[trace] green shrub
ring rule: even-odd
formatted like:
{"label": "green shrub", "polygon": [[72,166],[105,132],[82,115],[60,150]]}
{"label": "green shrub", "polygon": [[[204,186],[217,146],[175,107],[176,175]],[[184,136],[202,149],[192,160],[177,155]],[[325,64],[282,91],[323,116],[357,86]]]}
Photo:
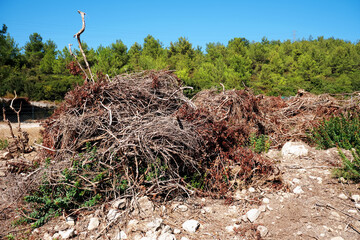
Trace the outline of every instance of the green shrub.
{"label": "green shrub", "polygon": [[[317,145],[320,149],[326,149],[334,147],[338,147],[339,154],[343,161],[343,167],[336,169],[335,168],[333,172],[336,177],[342,177],[349,180],[358,181],[360,180],[360,138],[359,134],[360,128],[360,120],[358,114],[351,115],[350,112],[347,116],[343,115],[339,117],[333,117],[328,120],[324,120],[316,127],[311,130],[309,136],[310,140]],[[353,161],[349,160],[341,150],[341,148],[344,149],[351,150],[354,159]]]}
{"label": "green shrub", "polygon": [[317,145],[320,149],[326,149],[334,147],[339,147],[348,150],[355,147],[360,147],[360,137],[359,133],[360,129],[360,120],[358,114],[353,115],[349,114],[346,116],[342,115],[339,117],[333,117],[328,120],[323,119],[318,126],[312,129],[309,135],[310,140]]}
{"label": "green shrub", "polygon": [[270,149],[271,142],[269,138],[269,136],[260,134],[262,135],[256,136],[254,133],[250,135],[249,144],[250,147],[253,151],[257,153],[266,152]]}
{"label": "green shrub", "polygon": [[348,180],[352,180],[356,182],[360,182],[360,150],[358,147],[356,150],[352,149],[352,154],[354,159],[352,161],[347,158],[343,152],[339,148],[339,153],[343,161],[343,166],[342,168],[338,168],[333,171],[333,174],[337,177],[342,177]]}
{"label": "green shrub", "polygon": [[8,141],[6,139],[2,140],[4,139],[0,139],[0,150],[3,150],[7,148],[8,146]]}
{"label": "green shrub", "polygon": [[[96,149],[88,147],[86,152],[78,155],[78,157],[73,159],[71,167],[64,169],[53,181],[44,174],[42,183],[38,189],[25,197],[25,201],[31,204],[32,211],[27,213],[29,217],[19,220],[23,222],[32,223],[32,228],[37,228],[53,217],[59,216],[62,212],[85,207],[91,207],[103,200],[106,196],[100,189],[111,188],[115,183],[119,188],[119,192],[124,192],[127,187],[126,181],[119,176],[118,182],[114,183],[112,178],[108,177],[112,174],[111,168],[107,168],[101,164],[97,156]],[[50,165],[50,159],[45,159],[45,167]]]}

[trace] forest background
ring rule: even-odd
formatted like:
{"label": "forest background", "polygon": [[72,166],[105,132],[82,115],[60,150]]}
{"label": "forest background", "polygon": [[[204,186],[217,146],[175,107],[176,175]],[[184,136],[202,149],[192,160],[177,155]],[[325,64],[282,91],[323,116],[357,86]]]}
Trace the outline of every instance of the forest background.
{"label": "forest background", "polygon": [[[119,74],[152,69],[158,70],[162,69],[175,70],[176,75],[187,85],[194,88],[186,93],[191,96],[203,89],[214,87],[222,89],[220,82],[228,89],[242,89],[249,86],[256,94],[288,96],[295,95],[299,88],[316,94],[325,93],[346,93],[360,90],[360,41],[355,43],[339,39],[319,37],[292,41],[268,40],[265,36],[260,42],[250,41],[244,38],[238,37],[229,40],[227,45],[219,43],[206,43],[206,49],[195,47],[184,37],[179,38],[166,47],[157,39],[148,34],[142,44],[135,42],[131,47],[127,47],[120,39],[108,46],[100,46],[96,49],[90,48],[84,41],[82,44],[92,71],[101,78],[107,73],[111,78]],[[39,33],[34,33],[29,36],[29,41],[23,46],[19,46],[9,33],[4,23],[0,31],[0,96],[11,97],[14,90],[21,96],[34,100],[62,100],[66,92],[84,81],[81,72],[66,46],[60,50],[51,39],[44,41]],[[73,52],[84,66],[83,58],[80,52],[75,48]]]}

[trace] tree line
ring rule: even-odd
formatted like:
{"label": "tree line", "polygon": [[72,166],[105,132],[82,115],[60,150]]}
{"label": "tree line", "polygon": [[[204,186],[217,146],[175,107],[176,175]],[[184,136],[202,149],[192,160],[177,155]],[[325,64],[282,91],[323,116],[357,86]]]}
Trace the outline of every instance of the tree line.
{"label": "tree line", "polygon": [[[221,88],[220,82],[228,89],[241,89],[247,87],[252,89],[257,94],[290,96],[295,94],[299,88],[316,94],[325,93],[339,93],[360,91],[360,42],[354,43],[339,39],[319,37],[315,39],[310,38],[296,41],[270,41],[265,37],[259,42],[251,42],[244,38],[235,38],[230,40],[227,45],[219,43],[208,43],[204,52],[200,47],[194,47],[186,38],[180,37],[176,42],[171,42],[169,47],[164,47],[160,41],[149,34],[142,44],[134,43],[129,49],[120,39],[108,46],[100,46],[96,49],[90,48],[84,41],[82,44],[88,61],[93,72],[100,75],[107,74],[111,77],[124,73],[128,73],[150,69],[164,69],[175,70],[178,77],[183,80],[185,85],[194,87],[187,94],[192,95],[201,90],[213,87]],[[23,47],[19,47],[7,31],[5,23],[0,31],[0,96],[9,96],[15,90],[21,95],[34,100],[61,100],[66,92],[77,84],[82,84],[81,72],[77,67],[67,47],[58,50],[56,44],[51,40],[44,41],[39,33],[34,33],[29,36],[29,40]],[[80,52],[75,49],[74,53],[82,64],[83,58]]]}

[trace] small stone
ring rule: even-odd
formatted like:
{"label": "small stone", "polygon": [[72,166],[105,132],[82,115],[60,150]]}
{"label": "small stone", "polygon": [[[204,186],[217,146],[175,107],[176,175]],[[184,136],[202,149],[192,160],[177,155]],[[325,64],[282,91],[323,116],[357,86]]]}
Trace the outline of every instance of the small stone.
{"label": "small stone", "polygon": [[[148,237],[143,237],[139,240],[154,240],[152,238]],[[156,238],[155,237],[155,239],[156,239]]]}
{"label": "small stone", "polygon": [[234,226],[232,225],[230,226],[226,226],[225,229],[228,233],[233,233],[234,231]]}
{"label": "small stone", "polygon": [[318,184],[322,184],[322,178],[320,177],[317,178]]}
{"label": "small stone", "polygon": [[259,209],[261,212],[265,212],[266,210],[266,206],[265,205],[261,205],[259,208]]}
{"label": "small stone", "polygon": [[49,233],[45,233],[43,237],[43,240],[52,240],[53,239],[51,235]]}
{"label": "small stone", "polygon": [[249,210],[246,214],[246,215],[250,222],[254,222],[259,216],[260,214],[260,210],[258,209],[253,209]]}
{"label": "small stone", "polygon": [[60,236],[61,234],[62,239],[67,239],[73,237],[71,236],[75,236],[74,235],[75,230],[73,228],[63,231],[59,231]]}
{"label": "small stone", "polygon": [[7,174],[3,171],[0,171],[0,177],[5,177],[6,175]]}
{"label": "small stone", "polygon": [[357,210],[353,209],[349,209],[351,210],[348,210],[348,212],[353,214],[357,214]]}
{"label": "small stone", "polygon": [[267,209],[270,211],[274,210],[273,209],[270,205],[267,205]]}
{"label": "small stone", "polygon": [[182,226],[183,229],[191,233],[195,233],[198,228],[200,227],[200,223],[196,220],[192,219],[190,220],[188,220],[183,223]]}
{"label": "small stone", "polygon": [[185,205],[179,205],[175,208],[177,209],[181,212],[184,212],[188,210],[188,207]]}
{"label": "small stone", "polygon": [[210,207],[203,207],[203,211],[204,209],[205,213],[209,213],[213,212],[213,209]]}
{"label": "small stone", "polygon": [[229,214],[238,214],[238,207],[236,206],[229,206],[228,211]]}
{"label": "small stone", "polygon": [[55,233],[52,237],[52,239],[56,239],[60,238],[60,234],[59,233]]}
{"label": "small stone", "polygon": [[116,200],[112,205],[113,208],[118,209],[124,209],[126,206],[126,199],[124,198],[122,199]]}
{"label": "small stone", "polygon": [[154,209],[154,204],[150,201],[148,197],[144,196],[138,199],[138,201],[139,207],[141,212],[147,215],[151,215]]}
{"label": "small stone", "polygon": [[251,193],[254,193],[256,191],[255,188],[251,187],[247,190]]}
{"label": "small stone", "polygon": [[264,204],[269,204],[270,202],[269,198],[263,198],[262,201]]}
{"label": "small stone", "polygon": [[337,219],[340,219],[342,217],[339,215],[340,214],[334,211],[332,211],[329,213]]}
{"label": "small stone", "polygon": [[188,240],[190,239],[186,237],[182,237],[181,240]]}
{"label": "small stone", "polygon": [[248,220],[246,213],[245,215],[241,216],[241,220],[245,222],[249,221]]}
{"label": "small stone", "polygon": [[91,217],[89,222],[88,229],[90,231],[97,228],[100,224],[99,218],[95,217],[92,218]]}
{"label": "small stone", "polygon": [[119,231],[116,237],[117,240],[123,240],[128,239],[126,233],[124,231],[120,231],[120,233]]}
{"label": "small stone", "polygon": [[75,224],[75,219],[72,217],[70,216],[66,218],[66,224],[70,226],[74,226]]}
{"label": "small stone", "polygon": [[308,150],[308,146],[305,145],[307,144],[300,142],[286,142],[282,148],[281,152],[282,156],[287,158],[292,157],[298,157],[307,156],[309,152]]}
{"label": "small stone", "polygon": [[343,193],[341,193],[338,197],[341,199],[345,200],[349,198]]}
{"label": "small stone", "polygon": [[300,236],[300,235],[304,234],[300,231],[299,230],[296,234]]}
{"label": "small stone", "polygon": [[338,236],[336,237],[331,238],[331,240],[344,240],[342,237]]}
{"label": "small stone", "polygon": [[207,200],[204,198],[202,198],[201,201],[204,202]]}
{"label": "small stone", "polygon": [[136,231],[139,223],[139,221],[135,219],[131,219],[128,223],[127,226],[127,230],[128,232],[132,231]]}
{"label": "small stone", "polygon": [[360,202],[360,195],[353,195],[352,194],[351,199],[357,203]]}
{"label": "small stone", "polygon": [[156,218],[156,219],[146,224],[147,229],[156,231],[161,228],[163,221],[164,220],[160,218]]}
{"label": "small stone", "polygon": [[299,186],[295,187],[296,188],[292,191],[296,194],[299,194],[304,193],[304,192],[301,187],[302,186]]}
{"label": "small stone", "polygon": [[172,233],[173,232],[170,226],[169,225],[165,225],[161,231],[161,234],[168,233]]}
{"label": "small stone", "polygon": [[165,233],[161,234],[158,238],[158,240],[176,240],[176,238],[174,234],[168,233]]}
{"label": "small stone", "polygon": [[325,237],[325,233],[321,233],[320,235],[321,237]]}
{"label": "small stone", "polygon": [[177,228],[176,227],[173,231],[174,234],[180,234],[181,232],[181,230]]}
{"label": "small stone", "polygon": [[296,184],[296,183],[300,183],[300,179],[296,178],[295,178],[291,181]]}
{"label": "small stone", "polygon": [[355,204],[355,207],[360,210],[360,204]]}
{"label": "small stone", "polygon": [[121,215],[117,209],[110,209],[107,215],[107,217],[108,221],[112,221],[116,219]]}
{"label": "small stone", "polygon": [[265,226],[259,225],[257,228],[257,229],[260,233],[260,235],[263,239],[268,233],[268,230]]}

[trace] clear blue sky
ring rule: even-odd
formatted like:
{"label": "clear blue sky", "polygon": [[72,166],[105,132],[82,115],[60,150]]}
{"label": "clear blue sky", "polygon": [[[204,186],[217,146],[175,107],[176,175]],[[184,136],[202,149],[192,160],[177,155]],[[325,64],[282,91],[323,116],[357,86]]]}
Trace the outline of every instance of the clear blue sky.
{"label": "clear blue sky", "polygon": [[264,36],[271,40],[292,40],[294,31],[296,31],[296,39],[308,38],[311,34],[314,38],[321,36],[338,38],[355,42],[360,41],[360,0],[287,0],[283,1],[267,0],[230,1],[224,0],[191,1],[185,0],[167,1],[145,0],[113,1],[101,0],[73,1],[8,0],[0,0],[0,24],[6,24],[10,34],[22,48],[29,39],[29,35],[37,31],[42,36],[44,41],[52,39],[60,50],[69,43],[77,44],[73,36],[81,27],[81,18],[77,11],[82,9],[86,14],[86,29],[81,38],[91,47],[96,48],[100,45],[107,46],[120,39],[129,47],[135,42],[142,44],[145,37],[150,34],[163,43],[164,47],[168,47],[171,42],[175,42],[180,37],[186,37],[195,47],[199,45],[205,49],[206,43],[213,42],[219,42],[226,45],[230,39],[237,37],[244,37],[251,41],[260,41]]}

